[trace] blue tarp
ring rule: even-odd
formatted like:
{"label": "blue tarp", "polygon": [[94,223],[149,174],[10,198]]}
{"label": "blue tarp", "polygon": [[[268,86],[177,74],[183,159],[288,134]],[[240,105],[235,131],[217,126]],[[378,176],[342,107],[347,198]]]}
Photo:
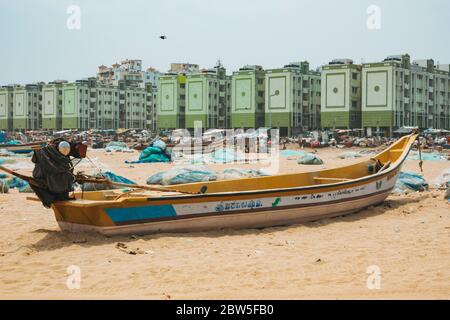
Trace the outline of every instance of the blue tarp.
{"label": "blue tarp", "polygon": [[0,131],[0,143],[5,143],[7,139],[6,134],[6,132],[2,131]]}
{"label": "blue tarp", "polygon": [[243,156],[232,149],[227,149],[223,148],[225,149],[221,149],[214,151],[211,155],[212,161],[216,163],[228,163],[236,161],[243,161],[244,157]]}
{"label": "blue tarp", "polygon": [[105,151],[109,152],[116,151],[122,152],[126,151],[130,151],[126,143],[122,142],[114,141],[112,141],[108,143],[105,149]]}
{"label": "blue tarp", "polygon": [[[136,184],[135,182],[126,178],[125,177],[114,174],[113,172],[107,171],[108,172],[101,173],[94,175],[97,177],[103,177],[109,180],[109,181],[128,184]],[[82,190],[85,191],[108,190],[113,189],[121,189],[124,187],[110,186],[104,184],[86,183],[82,185]]]}
{"label": "blue tarp", "polygon": [[393,192],[395,193],[399,193],[403,192],[408,189],[410,190],[417,191],[422,191],[427,190],[429,186],[426,180],[424,179],[422,175],[416,173],[410,172],[400,172],[399,176],[397,181]]}
{"label": "blue tarp", "polygon": [[209,168],[198,166],[192,166],[194,167],[175,168],[171,170],[157,173],[151,176],[147,180],[147,184],[174,185],[178,184],[191,183],[205,181],[212,181],[217,180],[217,176],[215,172],[208,169]]}
{"label": "blue tarp", "polygon": [[303,156],[307,153],[305,151],[289,150],[282,150],[280,153],[281,157],[288,157],[293,156],[300,157],[298,156]]}
{"label": "blue tarp", "polygon": [[147,184],[173,185],[178,184],[191,183],[205,181],[227,180],[263,176],[269,175],[261,169],[246,169],[230,168],[226,169],[221,173],[217,173],[204,166],[188,166],[181,168],[175,168],[171,170],[157,173],[151,176],[147,180]]}
{"label": "blue tarp", "polygon": [[309,153],[305,155],[300,157],[299,157],[297,162],[298,164],[315,165],[319,165],[323,164],[323,162],[320,158],[313,154]]}
{"label": "blue tarp", "polygon": [[17,177],[10,177],[7,175],[2,174],[1,176],[0,174],[0,187],[2,187],[4,191],[6,185],[7,189],[12,189],[16,188],[21,192],[33,192],[29,184],[25,181]]}
{"label": "blue tarp", "polygon": [[11,140],[6,143],[8,145],[21,145],[22,143],[20,141],[16,140]]}
{"label": "blue tarp", "polygon": [[166,162],[170,162],[170,155],[164,150],[160,148],[153,146],[149,146],[141,152],[140,157],[139,155],[139,160],[135,161],[125,161],[125,163],[133,164],[136,163],[145,163]]}
{"label": "blue tarp", "polygon": [[[433,152],[431,153],[426,153],[422,152],[421,157],[422,160],[425,161],[447,161],[447,157],[438,153]],[[420,156],[418,152],[414,152],[407,158],[410,160],[420,160]]]}

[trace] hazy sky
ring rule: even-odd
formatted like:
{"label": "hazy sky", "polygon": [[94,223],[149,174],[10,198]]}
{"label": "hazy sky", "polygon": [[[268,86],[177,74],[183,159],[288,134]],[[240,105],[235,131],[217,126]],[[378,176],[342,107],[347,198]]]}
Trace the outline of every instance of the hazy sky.
{"label": "hazy sky", "polygon": [[[143,60],[144,67],[153,66],[163,72],[167,71],[171,62],[187,62],[196,63],[203,67],[212,67],[220,57],[229,73],[246,64],[259,64],[266,68],[280,67],[292,61],[308,60],[314,68],[336,58],[348,57],[359,63],[363,59],[367,62],[380,60],[391,54],[410,53],[413,59],[433,58],[443,64],[450,63],[450,0],[206,0],[0,0],[0,85],[12,83],[26,83],[64,79],[72,81],[94,75],[101,64],[109,65],[124,58],[138,58]],[[367,8],[371,5],[377,5],[381,10],[381,30],[370,30],[367,26]],[[69,16],[66,9],[71,5],[78,5],[81,11],[81,29],[67,29],[66,22]],[[167,35],[167,40],[159,40],[161,34]]]}

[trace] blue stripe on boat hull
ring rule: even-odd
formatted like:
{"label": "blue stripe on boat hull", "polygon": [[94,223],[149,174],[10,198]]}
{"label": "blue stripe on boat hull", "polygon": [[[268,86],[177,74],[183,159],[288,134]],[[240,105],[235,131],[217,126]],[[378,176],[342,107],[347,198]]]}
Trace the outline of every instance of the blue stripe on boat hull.
{"label": "blue stripe on boat hull", "polygon": [[153,206],[142,206],[138,207],[118,208],[106,208],[105,211],[112,221],[116,223],[127,222],[125,221],[142,220],[155,218],[176,217],[176,212],[172,205],[155,205]]}

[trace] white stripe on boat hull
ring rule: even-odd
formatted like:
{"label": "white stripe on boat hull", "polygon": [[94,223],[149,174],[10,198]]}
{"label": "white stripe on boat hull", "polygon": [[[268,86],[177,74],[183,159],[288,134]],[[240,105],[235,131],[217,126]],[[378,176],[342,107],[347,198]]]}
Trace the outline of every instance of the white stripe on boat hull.
{"label": "white stripe on boat hull", "polygon": [[62,230],[74,232],[96,231],[106,235],[112,235],[147,234],[159,232],[192,232],[209,230],[226,229],[256,228],[282,226],[318,220],[324,218],[334,217],[356,212],[364,208],[383,202],[390,193],[390,189],[372,196],[328,204],[318,204],[313,206],[267,211],[234,214],[216,215],[162,221],[107,227],[101,227],[63,222],[57,222]]}

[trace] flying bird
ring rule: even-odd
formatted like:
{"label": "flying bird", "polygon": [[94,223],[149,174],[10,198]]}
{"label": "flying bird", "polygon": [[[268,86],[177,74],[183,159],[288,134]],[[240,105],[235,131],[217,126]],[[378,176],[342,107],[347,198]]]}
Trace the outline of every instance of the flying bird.
{"label": "flying bird", "polygon": [[168,38],[164,35],[161,35],[159,38],[163,40],[167,39]]}

